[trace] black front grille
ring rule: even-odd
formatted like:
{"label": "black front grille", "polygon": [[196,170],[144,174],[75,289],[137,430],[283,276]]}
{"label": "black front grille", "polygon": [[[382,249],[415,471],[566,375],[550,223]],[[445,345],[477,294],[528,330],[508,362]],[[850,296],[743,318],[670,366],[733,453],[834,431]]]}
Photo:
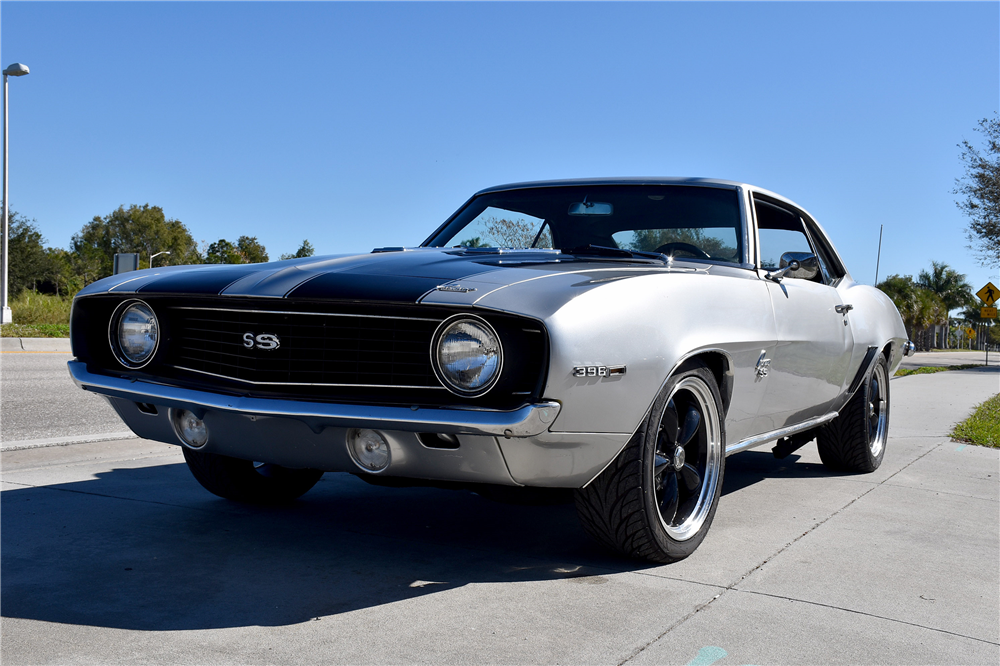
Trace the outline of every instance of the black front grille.
{"label": "black front grille", "polygon": [[[441,389],[430,364],[430,340],[441,319],[379,315],[291,312],[195,307],[172,307],[169,312],[170,350],[166,363],[177,368],[231,379],[251,385],[292,385],[367,386]],[[260,335],[275,336],[280,344],[276,349],[266,349],[268,338],[261,346],[256,339]],[[253,347],[245,337],[249,332]]]}
{"label": "black front grille", "polygon": [[[135,296],[110,294],[77,299],[73,308],[74,353],[93,370],[193,389],[256,397],[363,404],[428,405],[466,404],[499,409],[511,409],[540,397],[548,364],[547,337],[540,322],[513,315],[479,310],[475,313],[488,321],[499,334],[504,350],[503,374],[489,393],[475,398],[458,396],[445,389],[435,377],[430,362],[430,340],[440,322],[461,312],[455,309],[418,305],[378,304],[341,301],[306,301],[177,296],[151,296],[144,299],[158,316],[162,340],[152,362],[140,369],[125,368],[114,356],[108,342],[108,321],[118,304]],[[244,347],[244,334],[277,336],[281,344],[274,350]]]}

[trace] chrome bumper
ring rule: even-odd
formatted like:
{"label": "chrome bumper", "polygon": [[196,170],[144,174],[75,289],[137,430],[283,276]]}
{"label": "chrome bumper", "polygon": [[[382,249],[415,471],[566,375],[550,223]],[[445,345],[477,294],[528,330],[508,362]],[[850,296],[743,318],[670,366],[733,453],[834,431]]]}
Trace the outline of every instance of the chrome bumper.
{"label": "chrome bumper", "polygon": [[908,357],[914,355],[916,351],[916,345],[911,341],[907,341],[903,346],[904,356]]}
{"label": "chrome bumper", "polygon": [[556,401],[531,404],[509,411],[469,408],[428,408],[377,406],[306,402],[289,400],[230,396],[136,380],[90,373],[82,361],[69,361],[68,368],[72,379],[82,389],[115,398],[160,406],[187,409],[197,414],[206,410],[258,416],[284,417],[302,421],[316,432],[326,427],[351,427],[463,435],[484,435],[511,438],[533,437],[547,431],[559,412],[560,406]]}

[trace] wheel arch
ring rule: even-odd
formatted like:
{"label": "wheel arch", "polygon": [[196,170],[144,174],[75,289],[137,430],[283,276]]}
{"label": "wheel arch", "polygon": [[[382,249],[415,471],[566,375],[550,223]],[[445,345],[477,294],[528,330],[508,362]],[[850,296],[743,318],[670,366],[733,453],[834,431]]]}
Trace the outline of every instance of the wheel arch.
{"label": "wheel arch", "polygon": [[699,362],[707,367],[715,378],[722,402],[723,420],[727,416],[733,393],[734,379],[732,358],[722,349],[699,350],[686,356],[676,364],[664,381],[664,385],[673,376],[699,364]]}

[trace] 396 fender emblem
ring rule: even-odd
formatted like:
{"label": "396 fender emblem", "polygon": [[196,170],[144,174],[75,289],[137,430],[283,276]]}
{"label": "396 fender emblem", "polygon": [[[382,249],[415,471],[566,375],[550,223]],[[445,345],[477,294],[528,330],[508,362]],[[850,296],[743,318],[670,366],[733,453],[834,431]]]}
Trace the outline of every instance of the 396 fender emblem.
{"label": "396 fender emblem", "polygon": [[626,366],[621,365],[615,366],[577,366],[573,368],[573,377],[606,377],[620,375],[624,375],[626,371]]}
{"label": "396 fender emblem", "polygon": [[272,350],[277,349],[280,345],[279,337],[273,334],[262,333],[255,336],[252,332],[248,332],[243,335],[243,343],[244,347],[251,349],[255,348],[265,350]]}

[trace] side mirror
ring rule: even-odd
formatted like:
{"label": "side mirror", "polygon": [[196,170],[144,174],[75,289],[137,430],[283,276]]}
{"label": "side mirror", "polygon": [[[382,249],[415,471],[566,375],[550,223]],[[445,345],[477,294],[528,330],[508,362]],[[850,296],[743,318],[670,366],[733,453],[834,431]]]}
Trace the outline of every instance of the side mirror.
{"label": "side mirror", "polygon": [[781,255],[779,270],[767,273],[765,277],[779,283],[785,277],[810,280],[816,277],[819,272],[819,263],[815,254],[802,252],[786,252]]}

